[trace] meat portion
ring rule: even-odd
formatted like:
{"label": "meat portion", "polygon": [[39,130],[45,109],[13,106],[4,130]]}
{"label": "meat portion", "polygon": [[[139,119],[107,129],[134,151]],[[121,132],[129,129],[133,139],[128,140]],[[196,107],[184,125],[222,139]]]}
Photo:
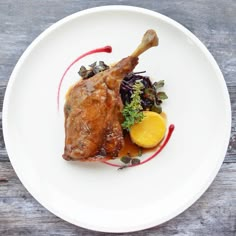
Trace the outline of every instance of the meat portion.
{"label": "meat portion", "polygon": [[116,158],[124,143],[122,127],[121,128],[122,117],[121,113],[122,107],[122,103],[119,92],[121,81],[128,73],[132,72],[138,62],[138,56],[147,49],[158,44],[158,40],[155,31],[149,29],[144,36],[142,42],[136,50],[131,55],[123,59],[110,69],[99,73],[89,79],[80,81],[76,84],[68,91],[64,108],[65,118],[65,145],[63,158],[67,160],[94,161],[101,161]]}
{"label": "meat portion", "polygon": [[131,72],[137,63],[138,59],[133,57],[128,57],[117,64],[116,66],[109,70],[100,73],[87,80],[83,80],[76,84],[68,93],[64,110],[65,112],[65,125],[66,139],[65,152],[63,156],[66,159],[90,160],[100,159],[107,156],[112,157],[117,156],[119,151],[123,145],[123,134],[119,119],[122,107],[122,103],[119,94],[119,89],[122,78],[130,72]]}

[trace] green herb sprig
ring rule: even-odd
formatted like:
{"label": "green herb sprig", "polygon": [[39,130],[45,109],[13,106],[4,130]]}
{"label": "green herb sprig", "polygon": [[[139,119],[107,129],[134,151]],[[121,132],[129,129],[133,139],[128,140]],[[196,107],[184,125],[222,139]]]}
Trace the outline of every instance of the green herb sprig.
{"label": "green herb sprig", "polygon": [[141,122],[144,117],[144,115],[142,111],[141,100],[142,88],[143,90],[144,86],[140,81],[137,81],[133,86],[133,92],[131,96],[131,101],[130,103],[126,103],[122,111],[122,113],[124,117],[124,121],[122,124],[122,128],[127,130],[129,131],[132,125]]}

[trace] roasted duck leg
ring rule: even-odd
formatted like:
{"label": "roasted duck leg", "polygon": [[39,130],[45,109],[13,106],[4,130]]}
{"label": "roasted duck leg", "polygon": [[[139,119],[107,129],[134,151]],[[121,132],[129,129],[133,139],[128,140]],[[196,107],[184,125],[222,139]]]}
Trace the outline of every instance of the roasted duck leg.
{"label": "roasted duck leg", "polygon": [[128,73],[132,72],[135,67],[138,63],[138,56],[151,47],[158,45],[158,39],[154,30],[148,30],[144,35],[141,43],[131,55],[123,59],[111,68],[105,71],[101,72],[86,80],[82,80],[77,83],[68,91],[64,108],[65,120],[65,145],[63,158],[67,160],[94,161],[102,161],[116,158],[124,143],[122,127],[121,128],[122,116],[121,111],[123,107],[119,92],[121,81]]}

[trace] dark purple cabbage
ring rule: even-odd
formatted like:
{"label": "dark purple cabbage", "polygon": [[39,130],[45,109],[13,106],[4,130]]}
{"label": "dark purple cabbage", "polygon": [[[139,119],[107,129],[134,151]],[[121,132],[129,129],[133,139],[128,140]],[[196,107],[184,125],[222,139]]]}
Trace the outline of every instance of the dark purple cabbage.
{"label": "dark purple cabbage", "polygon": [[131,73],[125,77],[122,82],[120,88],[120,94],[124,105],[131,102],[131,96],[133,92],[133,86],[137,81],[141,82],[144,86],[142,90],[141,99],[141,103],[143,110],[151,110],[156,112],[161,113],[161,106],[162,101],[158,98],[158,94],[157,89],[155,85],[156,83],[152,84],[152,83],[149,77],[147,76],[140,75],[140,73]]}

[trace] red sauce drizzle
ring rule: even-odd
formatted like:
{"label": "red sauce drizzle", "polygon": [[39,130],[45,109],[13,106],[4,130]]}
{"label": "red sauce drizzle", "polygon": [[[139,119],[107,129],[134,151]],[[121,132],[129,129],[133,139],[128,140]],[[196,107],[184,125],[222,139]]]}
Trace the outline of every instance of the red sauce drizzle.
{"label": "red sauce drizzle", "polygon": [[142,161],[138,164],[134,165],[121,165],[112,163],[107,161],[103,161],[102,163],[115,167],[121,168],[124,167],[132,167],[144,164],[149,161],[151,160],[159,154],[167,144],[171,137],[175,127],[172,123],[169,127],[167,135],[165,139],[161,145],[159,147],[155,153],[146,159]]}
{"label": "red sauce drizzle", "polygon": [[86,56],[96,53],[106,52],[107,53],[111,53],[112,51],[112,47],[110,46],[105,46],[105,47],[94,49],[83,54],[77,58],[67,67],[60,80],[58,88],[57,97],[57,107],[59,111],[59,102],[60,92],[61,86],[65,76],[71,67],[77,62],[81,59],[85,57]]}

